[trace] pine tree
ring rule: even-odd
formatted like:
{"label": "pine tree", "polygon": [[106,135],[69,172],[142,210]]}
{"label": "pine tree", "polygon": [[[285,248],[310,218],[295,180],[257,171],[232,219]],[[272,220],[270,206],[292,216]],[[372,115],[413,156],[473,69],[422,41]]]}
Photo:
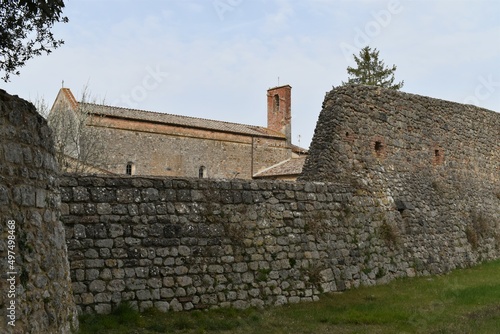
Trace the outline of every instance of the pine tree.
{"label": "pine tree", "polygon": [[394,73],[397,67],[394,65],[390,68],[386,67],[383,61],[379,60],[379,52],[375,47],[372,51],[368,45],[360,51],[359,57],[353,54],[357,67],[358,68],[348,67],[347,70],[349,77],[347,82],[342,82],[343,85],[350,84],[358,84],[371,85],[398,90],[402,88],[404,84],[404,80],[394,85]]}

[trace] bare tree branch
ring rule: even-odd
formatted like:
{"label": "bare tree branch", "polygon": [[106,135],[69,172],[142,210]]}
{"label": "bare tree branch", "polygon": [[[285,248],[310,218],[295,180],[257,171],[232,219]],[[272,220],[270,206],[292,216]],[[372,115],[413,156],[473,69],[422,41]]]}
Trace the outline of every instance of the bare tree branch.
{"label": "bare tree branch", "polygon": [[[96,103],[96,99],[91,97],[87,87],[85,87],[80,101],[75,109],[68,105],[63,105],[55,106],[50,112],[47,117],[49,126],[53,131],[57,160],[62,171],[80,173],[84,174],[89,173],[96,173],[101,169],[105,169],[108,153],[105,147],[102,132],[98,129],[101,119],[98,110],[102,104]],[[40,106],[39,112],[43,115],[48,108]]]}

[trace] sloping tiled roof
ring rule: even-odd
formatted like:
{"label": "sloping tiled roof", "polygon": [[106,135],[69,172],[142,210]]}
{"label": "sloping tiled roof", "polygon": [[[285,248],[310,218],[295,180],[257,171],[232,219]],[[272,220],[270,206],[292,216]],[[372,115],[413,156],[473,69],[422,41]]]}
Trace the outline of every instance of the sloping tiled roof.
{"label": "sloping tiled roof", "polygon": [[269,177],[284,176],[297,175],[301,174],[306,157],[307,156],[300,156],[302,157],[288,159],[270,167],[263,170],[255,174],[253,178],[264,178]]}
{"label": "sloping tiled roof", "polygon": [[308,154],[308,150],[299,146],[292,144],[290,144],[290,148],[293,150],[291,151],[299,155],[303,155]]}
{"label": "sloping tiled roof", "polygon": [[287,138],[284,134],[262,127],[207,119],[156,112],[125,108],[103,105],[87,103],[80,103],[81,106],[89,108],[93,114],[143,121],[188,127],[241,134],[264,137],[270,137],[283,139]]}
{"label": "sloping tiled roof", "polygon": [[[58,94],[58,98],[60,94],[63,94],[65,98],[65,100],[69,103],[71,108],[76,109],[76,108],[78,105],[78,103],[74,96],[69,88],[61,88]],[[57,98],[56,99],[57,101]]]}

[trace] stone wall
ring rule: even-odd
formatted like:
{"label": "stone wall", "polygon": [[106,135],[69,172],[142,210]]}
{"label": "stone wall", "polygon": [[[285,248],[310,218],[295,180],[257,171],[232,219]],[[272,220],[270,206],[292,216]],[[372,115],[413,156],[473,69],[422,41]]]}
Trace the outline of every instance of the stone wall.
{"label": "stone wall", "polygon": [[[453,206],[438,208],[450,220],[442,221],[414,221],[399,211],[387,194],[375,194],[343,184],[303,182],[299,183],[228,180],[217,181],[189,179],[93,177],[67,176],[61,181],[62,205],[75,299],[81,311],[105,313],[122,301],[130,301],[141,310],[154,306],[160,309],[177,311],[220,306],[243,308],[250,306],[276,305],[315,300],[321,292],[340,291],[361,285],[384,283],[398,277],[444,273],[455,268],[469,266],[498,256],[498,239],[485,233],[477,244],[469,241],[466,228],[474,219],[456,212]],[[436,213],[433,208],[425,216],[433,217]]]}
{"label": "stone wall", "polygon": [[435,230],[458,224],[456,228],[465,228],[469,242],[476,247],[489,238],[500,238],[500,114],[482,108],[369,86],[346,86],[333,89],[325,98],[310,150],[310,155],[304,166],[302,180],[314,181],[345,182],[358,192],[366,192],[375,196],[382,194],[400,213],[401,219],[394,225],[400,229],[410,230],[414,240],[427,248],[439,247],[438,241],[433,241]]}
{"label": "stone wall", "polygon": [[[383,171],[387,187],[393,187],[398,181],[394,177],[407,177],[418,179],[424,174],[444,178],[456,178],[455,182],[490,183],[498,189],[500,181],[500,114],[492,111],[472,106],[369,86],[345,86],[336,88],[326,95],[310,149],[309,158],[304,167],[302,180],[337,181],[363,177],[375,170]],[[422,193],[417,191],[415,195]]]}
{"label": "stone wall", "polygon": [[121,301],[130,301],[143,310],[152,306],[165,310],[184,310],[222,306],[244,307],[280,304],[314,300],[321,292],[340,291],[361,285],[384,283],[398,277],[444,273],[452,269],[470,266],[484,260],[498,258],[500,250],[499,114],[479,108],[371,87],[348,87],[337,88],[327,95],[304,170],[303,181],[292,183],[273,181],[214,180],[132,177],[65,176],[61,181],[62,209],[68,244],[74,295],[80,311],[106,313]]}
{"label": "stone wall", "polygon": [[60,199],[58,190],[57,167],[54,157],[54,150],[50,131],[44,119],[37,114],[33,105],[15,96],[11,96],[0,89],[0,212],[1,216],[0,233],[0,269],[1,273],[0,290],[0,306],[1,312],[0,333],[69,333],[71,328],[77,328],[77,314],[72,293],[63,224],[59,220],[59,209]]}

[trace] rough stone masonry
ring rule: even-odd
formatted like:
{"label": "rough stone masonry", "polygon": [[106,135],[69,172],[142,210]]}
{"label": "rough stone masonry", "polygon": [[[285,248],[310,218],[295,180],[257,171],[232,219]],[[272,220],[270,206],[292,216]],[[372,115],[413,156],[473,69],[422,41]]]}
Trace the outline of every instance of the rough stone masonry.
{"label": "rough stone masonry", "polygon": [[129,301],[142,310],[151,307],[175,311],[224,306],[241,308],[316,300],[321,293],[387,282],[397,277],[438,274],[457,268],[470,266],[499,256],[500,192],[499,176],[500,160],[500,118],[498,114],[480,108],[372,87],[347,86],[335,89],[326,96],[301,181],[297,183],[231,180],[214,180],[138,177],[107,177],[66,175],[61,179],[62,219],[65,225],[74,295],[80,311],[105,313],[121,302]]}
{"label": "rough stone masonry", "polygon": [[77,312],[71,290],[71,285],[64,228],[59,219],[60,213],[60,200],[58,184],[58,170],[54,155],[54,148],[50,130],[46,122],[36,111],[33,105],[15,96],[11,96],[0,89],[0,251],[0,306],[1,312],[0,333],[70,333],[71,328],[77,329]]}

